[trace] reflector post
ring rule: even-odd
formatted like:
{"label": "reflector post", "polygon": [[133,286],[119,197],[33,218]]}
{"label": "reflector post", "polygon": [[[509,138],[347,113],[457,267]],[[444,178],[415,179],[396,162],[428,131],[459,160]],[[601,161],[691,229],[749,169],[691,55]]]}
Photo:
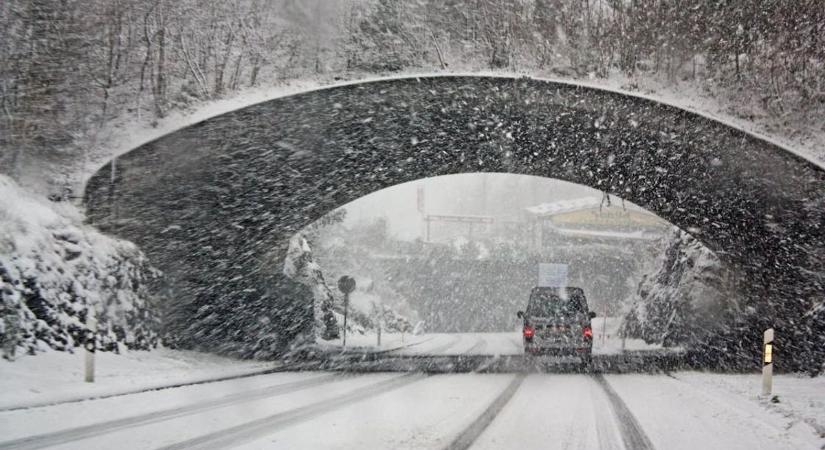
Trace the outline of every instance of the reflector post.
{"label": "reflector post", "polygon": [[772,392],[773,353],[774,329],[770,328],[765,331],[763,337],[763,355],[762,362],[763,360],[762,375],[762,396],[770,396]]}

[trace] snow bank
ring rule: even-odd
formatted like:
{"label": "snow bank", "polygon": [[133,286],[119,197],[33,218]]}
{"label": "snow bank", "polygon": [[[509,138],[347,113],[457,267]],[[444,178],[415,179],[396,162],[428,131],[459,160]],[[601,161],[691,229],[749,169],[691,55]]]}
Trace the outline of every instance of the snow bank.
{"label": "snow bank", "polygon": [[0,397],[0,409],[25,407],[122,394],[165,387],[170,385],[201,382],[222,378],[251,374],[271,368],[273,364],[256,361],[242,361],[199,352],[160,349],[151,352],[137,351],[125,351],[119,355],[108,353],[98,353],[96,359],[96,379],[94,383],[84,383],[84,352],[71,353],[50,351],[34,357],[24,356],[13,362],[0,360],[0,377],[3,381],[3,393]]}
{"label": "snow bank", "polygon": [[761,376],[757,374],[722,375],[696,372],[681,372],[673,375],[679,379],[721,398],[732,397],[739,397],[751,404],[759,404],[769,411],[778,413],[788,424],[788,428],[801,422],[811,427],[820,439],[820,443],[825,449],[825,376],[812,377],[794,374],[782,374],[774,376],[772,394],[776,396],[773,401],[761,395]]}
{"label": "snow bank", "polygon": [[132,243],[111,238],[82,223],[81,214],[69,204],[51,203],[29,194],[20,188],[8,177],[0,176],[0,308],[0,341],[4,357],[11,359],[20,351],[32,353],[49,348],[70,351],[84,341],[87,333],[86,319],[92,310],[99,322],[98,347],[107,350],[116,350],[121,343],[130,348],[146,349],[154,346],[157,340],[157,319],[152,310],[152,301],[145,283],[160,274],[149,266],[145,257]]}
{"label": "snow bank", "polygon": [[[760,375],[726,375],[689,372],[677,372],[669,375],[605,374],[605,379],[626,404],[656,449],[692,450],[698,448],[731,449],[821,449],[825,441],[814,429],[813,423],[797,419],[822,408],[822,403],[816,400],[821,396],[822,383],[816,379],[805,379],[782,375],[775,377],[774,392],[779,395],[780,404],[787,402],[788,409],[784,411],[766,405],[767,400],[756,397],[760,390]],[[793,393],[786,388],[793,385]]]}

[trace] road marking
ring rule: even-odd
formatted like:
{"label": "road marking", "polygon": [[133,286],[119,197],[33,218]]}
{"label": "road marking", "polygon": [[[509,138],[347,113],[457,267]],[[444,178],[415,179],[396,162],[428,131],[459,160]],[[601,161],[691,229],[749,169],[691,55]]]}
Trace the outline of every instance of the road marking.
{"label": "road marking", "polygon": [[446,448],[446,450],[465,450],[469,448],[483,432],[493,421],[499,413],[515,394],[527,376],[524,372],[516,375],[509,384],[478,418],[462,431]]}
{"label": "road marking", "polygon": [[226,448],[248,442],[273,433],[289,426],[306,421],[327,413],[402,387],[427,377],[428,375],[420,373],[410,373],[359,388],[334,398],[321,401],[242,424],[160,448],[159,450],[208,449]]}
{"label": "road marking", "polygon": [[605,393],[609,401],[614,414],[619,420],[619,426],[625,448],[629,450],[652,450],[655,448],[647,436],[634,416],[621,398],[613,389],[601,374],[596,373],[592,376]]}
{"label": "road marking", "polygon": [[166,410],[152,412],[140,415],[38,435],[27,437],[5,442],[0,442],[0,449],[37,449],[107,434],[129,428],[146,425],[210,410],[229,405],[246,401],[252,401],[282,395],[333,382],[350,378],[339,374],[329,374],[309,379],[284,383],[229,395],[209,401]]}

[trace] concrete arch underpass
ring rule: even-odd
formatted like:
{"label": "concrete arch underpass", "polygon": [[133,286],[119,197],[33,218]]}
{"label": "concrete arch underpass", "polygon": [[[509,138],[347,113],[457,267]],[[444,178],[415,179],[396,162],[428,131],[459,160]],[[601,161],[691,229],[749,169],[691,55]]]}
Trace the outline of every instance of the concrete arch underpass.
{"label": "concrete arch underpass", "polygon": [[[299,299],[308,294],[280,273],[288,239],[297,231],[337,207],[388,186],[432,176],[477,172],[499,172],[556,178],[593,187],[627,199],[691,233],[746,278],[751,312],[731,320],[731,327],[719,337],[757,353],[762,326],[775,325],[784,351],[806,352],[821,361],[825,351],[806,334],[819,318],[813,308],[825,295],[823,264],[825,249],[825,169],[771,143],[696,114],[644,99],[591,88],[533,79],[446,76],[396,79],[333,87],[273,100],[215,117],[150,142],[118,158],[114,173],[110,164],[100,169],[89,182],[85,194],[90,221],[108,232],[135,241],[167,276],[175,306],[169,325],[184,343],[220,351],[270,332],[271,344],[282,348],[311,321],[311,307]],[[709,346],[719,351],[712,358],[726,358],[723,344]]]}

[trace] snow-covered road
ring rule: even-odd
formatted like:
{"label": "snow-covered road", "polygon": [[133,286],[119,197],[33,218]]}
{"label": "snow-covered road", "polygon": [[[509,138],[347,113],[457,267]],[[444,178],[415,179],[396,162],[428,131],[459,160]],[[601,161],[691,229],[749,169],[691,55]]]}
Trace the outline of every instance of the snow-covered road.
{"label": "snow-covered road", "polygon": [[415,373],[348,374],[324,372],[278,373],[96,400],[20,410],[0,412],[0,449],[59,448],[63,449],[118,448],[138,449],[245,448],[249,449],[398,448],[451,449],[548,448],[724,448],[819,449],[825,442],[808,424],[766,406],[748,395],[723,388],[728,377],[738,377],[733,383],[757,386],[758,376],[679,373],[672,375],[501,374],[454,374],[430,375]]}
{"label": "snow-covered road", "polygon": [[[204,374],[233,374],[234,361],[214,358],[200,363],[195,354],[167,351],[161,356],[145,354],[146,365],[128,354],[129,372],[109,370],[108,388],[113,396],[93,399],[99,392],[89,390],[86,402],[66,396],[68,381],[54,380],[56,388],[37,382],[24,390],[40,392],[40,401],[0,411],[0,449],[60,448],[65,449],[143,449],[244,448],[248,449],[401,448],[448,449],[551,448],[659,449],[726,448],[825,449],[825,398],[816,399],[825,387],[825,378],[809,379],[780,375],[774,383],[781,402],[777,404],[758,399],[759,376],[679,372],[659,375],[582,373],[442,373],[397,372],[359,373],[328,371],[280,372],[254,375],[244,372],[258,368],[238,361],[240,378],[124,394],[134,381],[157,375],[157,370],[174,371],[173,358],[183,358]],[[521,338],[518,332],[499,333],[432,334],[384,339],[388,347],[372,348],[390,358],[472,358],[479,355],[521,357]],[[593,351],[608,354],[619,348],[609,321],[603,338],[597,331]],[[3,370],[19,391],[28,384],[7,363]],[[30,369],[31,361],[24,359],[18,367],[21,374]],[[104,368],[119,361],[103,358]],[[360,350],[369,349],[366,337]],[[40,362],[56,362],[55,357]]]}
{"label": "snow-covered road", "polygon": [[[521,331],[511,332],[461,333],[436,333],[408,336],[403,344],[398,336],[390,334],[384,338],[384,345],[380,348],[374,347],[375,338],[359,336],[360,351],[380,351],[396,355],[519,355],[523,354]],[[655,345],[649,345],[638,339],[628,339],[623,343],[618,331],[621,319],[612,317],[605,318],[599,317],[592,321],[594,335],[593,348],[594,354],[616,354],[626,350],[658,350],[662,347]]]}

